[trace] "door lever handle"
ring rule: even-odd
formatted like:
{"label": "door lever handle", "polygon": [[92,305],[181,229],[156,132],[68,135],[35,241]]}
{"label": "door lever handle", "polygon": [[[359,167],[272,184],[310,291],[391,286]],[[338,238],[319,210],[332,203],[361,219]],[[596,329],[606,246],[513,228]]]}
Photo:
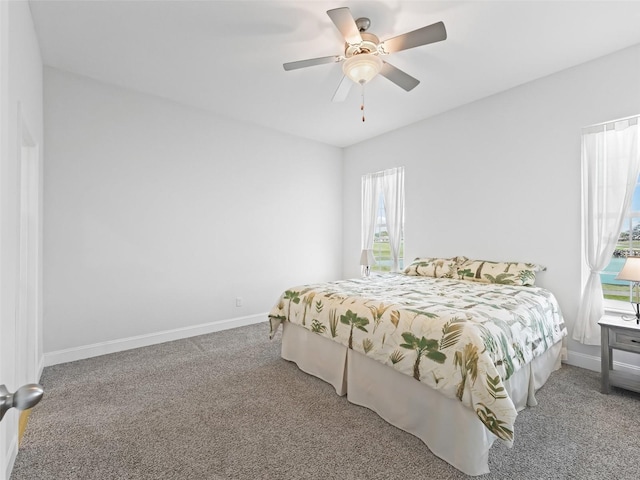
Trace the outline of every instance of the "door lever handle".
{"label": "door lever handle", "polygon": [[14,393],[10,393],[7,389],[5,385],[0,385],[0,422],[7,411],[11,408],[15,408],[19,410],[25,410],[34,407],[41,399],[44,393],[43,387],[38,384],[28,384],[21,387]]}

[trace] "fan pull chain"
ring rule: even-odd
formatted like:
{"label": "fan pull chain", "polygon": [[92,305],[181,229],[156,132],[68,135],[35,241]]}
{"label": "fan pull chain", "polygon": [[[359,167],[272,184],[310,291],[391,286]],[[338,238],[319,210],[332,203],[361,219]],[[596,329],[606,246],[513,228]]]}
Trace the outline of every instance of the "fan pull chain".
{"label": "fan pull chain", "polygon": [[362,92],[361,96],[362,100],[360,110],[361,108],[362,116],[362,122],[365,122],[364,109],[365,104],[364,87],[364,82],[362,85]]}

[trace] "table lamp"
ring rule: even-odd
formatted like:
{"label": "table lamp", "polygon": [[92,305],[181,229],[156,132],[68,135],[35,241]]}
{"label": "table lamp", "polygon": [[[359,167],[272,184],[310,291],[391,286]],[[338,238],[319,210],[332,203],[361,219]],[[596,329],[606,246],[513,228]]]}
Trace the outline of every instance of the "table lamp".
{"label": "table lamp", "polygon": [[373,256],[373,250],[369,249],[362,249],[360,263],[364,268],[364,276],[369,278],[370,274],[370,269],[371,265],[376,265],[374,254]]}
{"label": "table lamp", "polygon": [[623,319],[628,320],[635,318],[637,324],[640,324],[640,257],[629,256],[626,259],[625,263],[616,278],[616,280],[624,280],[632,282],[633,288],[630,298],[631,304],[635,306],[635,317],[623,316]]}

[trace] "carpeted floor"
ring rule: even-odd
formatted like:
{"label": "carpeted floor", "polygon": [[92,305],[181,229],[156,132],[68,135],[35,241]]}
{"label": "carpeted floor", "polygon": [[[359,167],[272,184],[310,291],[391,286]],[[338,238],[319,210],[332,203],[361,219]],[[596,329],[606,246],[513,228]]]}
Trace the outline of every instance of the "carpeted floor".
{"label": "carpeted floor", "polygon": [[[11,480],[62,479],[66,480],[141,479],[456,479],[469,478],[430,453],[420,440],[387,424],[372,412],[337,396],[331,386],[304,373],[279,357],[280,338],[269,341],[266,323],[45,368],[42,379],[46,396],[33,411]],[[554,373],[537,395],[539,406],[522,411],[517,418],[515,446],[510,450],[497,441],[490,453],[490,473],[477,479],[640,479],[640,396],[617,388],[609,396],[599,393],[599,373],[566,366]]]}

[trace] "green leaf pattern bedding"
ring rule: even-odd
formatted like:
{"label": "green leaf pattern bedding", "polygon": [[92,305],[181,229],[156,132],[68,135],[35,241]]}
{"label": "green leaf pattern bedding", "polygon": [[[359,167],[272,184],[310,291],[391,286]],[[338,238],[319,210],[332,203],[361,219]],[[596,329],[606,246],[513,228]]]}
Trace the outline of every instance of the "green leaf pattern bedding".
{"label": "green leaf pattern bedding", "polygon": [[272,337],[282,321],[290,321],[326,338],[331,339],[416,379],[451,398],[457,399],[474,411],[487,428],[499,438],[512,446],[516,410],[504,387],[503,381],[564,337],[567,333],[558,303],[550,292],[538,287],[475,283],[450,279],[387,274],[364,279],[353,279],[292,288],[284,292],[269,314]]}

